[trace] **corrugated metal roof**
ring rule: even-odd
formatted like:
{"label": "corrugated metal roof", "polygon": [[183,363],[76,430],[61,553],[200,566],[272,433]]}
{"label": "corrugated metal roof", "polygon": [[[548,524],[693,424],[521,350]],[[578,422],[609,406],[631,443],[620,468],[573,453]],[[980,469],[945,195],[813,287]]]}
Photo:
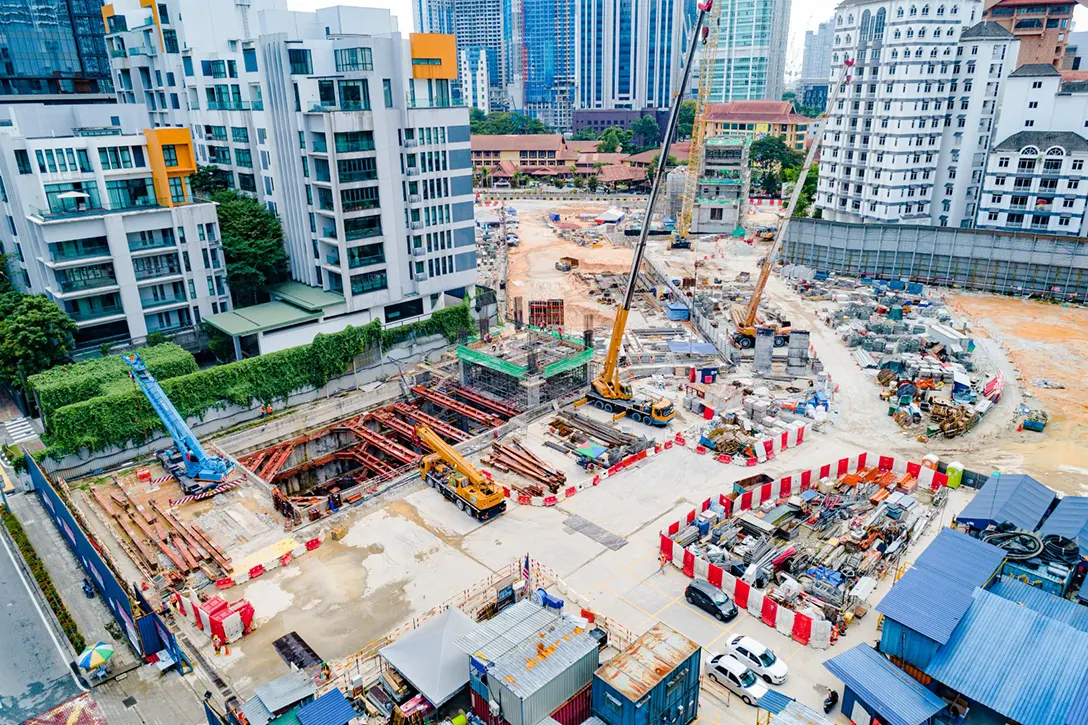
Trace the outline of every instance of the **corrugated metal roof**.
{"label": "corrugated metal roof", "polygon": [[240,709],[245,716],[249,725],[268,725],[273,718],[272,715],[264,705],[260,698],[255,696],[248,701],[244,703]]}
{"label": "corrugated metal roof", "polygon": [[659,622],[621,653],[597,670],[596,676],[606,682],[633,702],[637,702],[658,683],[670,674],[689,657],[700,649],[699,645],[670,627]]}
{"label": "corrugated metal roof", "polygon": [[513,649],[495,661],[488,671],[488,677],[502,682],[517,697],[525,699],[558,676],[589,652],[597,649],[598,642],[586,633],[577,622],[567,617],[561,617],[546,628],[524,640]]}
{"label": "corrugated metal roof", "polygon": [[1023,530],[1034,531],[1056,497],[1055,492],[1033,478],[1024,474],[993,475],[957,517],[957,521],[969,523],[973,528],[984,528],[991,523],[1010,522]]}
{"label": "corrugated metal roof", "polygon": [[465,653],[485,662],[494,662],[519,644],[556,620],[560,616],[557,611],[545,608],[526,599],[507,608],[490,620],[479,625],[476,630],[456,640],[455,645]]}
{"label": "corrugated metal roof", "polygon": [[805,705],[792,699],[786,707],[771,719],[769,725],[836,725],[835,721]]}
{"label": "corrugated metal roof", "polygon": [[941,646],[925,668],[925,672],[949,687],[1023,725],[1051,725],[1064,722],[1088,669],[1088,634],[985,590],[977,590],[973,604],[947,643]]}
{"label": "corrugated metal roof", "polygon": [[1072,496],[1066,496],[1060,500],[1056,508],[1039,528],[1038,533],[1043,536],[1052,534],[1064,536],[1077,542],[1079,546],[1082,557],[1088,557],[1088,497]]}
{"label": "corrugated metal roof", "polygon": [[296,671],[256,687],[255,693],[269,712],[273,713],[287,707],[316,694],[316,687],[308,675],[301,671]]}
{"label": "corrugated metal roof", "polygon": [[1088,725],[1088,672],[1081,681],[1075,693],[1067,715],[1063,725]]}
{"label": "corrugated metal roof", "polygon": [[1066,624],[1082,632],[1088,632],[1088,608],[1007,576],[992,585],[989,590],[994,594],[1022,605],[1049,618]]}
{"label": "corrugated metal roof", "polygon": [[1001,566],[1004,559],[1004,550],[991,544],[981,541],[955,529],[945,528],[940,531],[933,541],[921,554],[914,563],[915,567],[926,568],[946,574],[949,579],[960,581],[974,586],[984,586]]}
{"label": "corrugated metal roof", "polygon": [[356,712],[339,689],[334,689],[324,695],[298,709],[296,714],[301,725],[346,725],[356,716]]}
{"label": "corrugated metal roof", "polygon": [[877,610],[896,622],[941,644],[947,642],[953,631],[972,603],[975,586],[951,579],[945,573],[923,567],[910,569],[893,587],[877,606]]}
{"label": "corrugated metal roof", "polygon": [[919,725],[945,708],[945,702],[908,675],[867,644],[862,643],[824,662],[824,666],[854,692],[868,705],[875,709],[881,720],[889,725]]}
{"label": "corrugated metal roof", "polygon": [[783,712],[793,699],[776,690],[768,689],[765,695],[756,702],[756,706],[773,714],[777,714]]}

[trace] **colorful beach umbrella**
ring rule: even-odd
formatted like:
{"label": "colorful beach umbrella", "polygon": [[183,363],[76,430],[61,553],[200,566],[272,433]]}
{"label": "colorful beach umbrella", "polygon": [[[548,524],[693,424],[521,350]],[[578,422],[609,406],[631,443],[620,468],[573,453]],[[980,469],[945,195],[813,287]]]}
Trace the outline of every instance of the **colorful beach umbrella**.
{"label": "colorful beach umbrella", "polygon": [[115,653],[113,646],[100,641],[94,645],[87,648],[81,653],[77,659],[77,664],[82,668],[88,670],[93,669],[107,662]]}

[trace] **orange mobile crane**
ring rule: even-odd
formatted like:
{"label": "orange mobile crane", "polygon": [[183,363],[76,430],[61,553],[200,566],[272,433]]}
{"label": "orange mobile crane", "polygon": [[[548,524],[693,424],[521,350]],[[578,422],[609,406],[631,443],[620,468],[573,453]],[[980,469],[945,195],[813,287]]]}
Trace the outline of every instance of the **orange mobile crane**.
{"label": "orange mobile crane", "polygon": [[[746,349],[754,346],[756,332],[758,307],[772,270],[776,262],[776,257],[788,227],[827,125],[827,112],[822,115],[824,121],[808,149],[803,166],[792,191],[788,206],[782,216],[782,222],[777,229],[771,247],[762,263],[759,276],[748,304],[744,307],[736,306],[731,309],[731,316],[736,328],[732,338],[733,345]],[[837,100],[840,93],[850,80],[850,70],[854,64],[854,59],[847,58],[844,62],[838,81],[833,84],[827,100],[826,108],[830,109]],[[774,329],[774,347],[782,347],[789,343],[790,327],[784,323],[770,326]]]}
{"label": "orange mobile crane", "polygon": [[419,439],[435,451],[420,460],[420,472],[423,480],[464,511],[480,521],[486,521],[503,513],[507,509],[503,490],[470,463],[453,447],[426,425],[420,424],[414,430]]}
{"label": "orange mobile crane", "polygon": [[633,262],[624,294],[617,307],[615,320],[604,364],[599,374],[592,382],[592,389],[586,398],[598,408],[611,412],[624,412],[634,421],[663,427],[676,415],[671,402],[664,398],[653,400],[635,398],[628,383],[620,381],[618,366],[622,341],[638,278],[639,270],[644,257],[654,208],[666,171],[668,151],[678,124],[680,106],[690,77],[694,57],[699,45],[707,43],[709,28],[702,24],[713,7],[713,0],[701,0],[698,5],[698,14],[695,29],[683,69],[683,75],[677,91],[673,98],[656,169],[653,177],[644,220],[634,252]]}

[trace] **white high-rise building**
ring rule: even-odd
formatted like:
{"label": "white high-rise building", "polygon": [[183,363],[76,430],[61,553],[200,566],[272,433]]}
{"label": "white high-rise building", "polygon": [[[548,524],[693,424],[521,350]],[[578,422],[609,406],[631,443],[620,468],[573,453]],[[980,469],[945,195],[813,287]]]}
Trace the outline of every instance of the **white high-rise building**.
{"label": "white high-rise building", "polygon": [[476,108],[486,114],[490,113],[491,109],[490,100],[490,90],[491,86],[489,68],[489,58],[493,53],[490,49],[479,47],[473,48],[458,48],[458,54],[459,74],[462,96],[466,105],[472,108]]}
{"label": "white high-rise building", "polygon": [[976,225],[981,228],[1034,232],[1084,237],[1088,234],[1088,80],[1063,80],[1061,73],[1050,64],[1029,64],[1017,68],[1003,84],[1002,111],[994,136],[995,146],[989,157]]}
{"label": "white high-rise building", "polygon": [[0,226],[0,243],[9,255],[9,272],[16,287],[25,292],[44,295],[55,302],[77,323],[76,345],[93,348],[102,343],[140,342],[151,332],[177,332],[231,308],[215,205],[192,196],[188,178],[196,169],[193,145],[188,128],[148,129],[146,113],[141,106],[23,104],[0,110],[0,206],[8,222]]}
{"label": "white high-rise building", "polygon": [[[107,34],[107,43],[115,52],[116,74],[151,79],[154,93],[166,92],[170,108],[149,110],[152,122],[191,125],[199,163],[215,165],[224,184],[254,196],[282,217],[292,279],[327,293],[321,298],[322,332],[379,319],[389,322],[424,316],[446,304],[445,292],[459,293],[476,282],[468,111],[454,95],[458,68],[453,36],[433,34],[402,36],[388,10],[336,6],[311,13],[286,11],[283,0],[261,0],[224,6],[216,0],[167,0],[161,9],[144,7],[139,0],[116,0],[112,12],[125,15],[127,30]],[[172,108],[173,92],[178,93],[180,109]],[[119,90],[119,100],[127,103],[126,90]],[[136,42],[145,52],[132,54]]]}
{"label": "white high-rise building", "polygon": [[828,123],[821,146],[821,170],[816,203],[825,219],[850,222],[915,223],[969,227],[976,212],[979,188],[999,106],[997,100],[1001,84],[1015,66],[1017,41],[991,23],[977,23],[982,4],[975,0],[895,0],[888,2],[860,0],[843,3],[836,11],[831,77],[837,78],[846,59],[855,59],[849,81],[840,85],[838,100],[828,108]]}
{"label": "white high-rise building", "polygon": [[809,30],[805,32],[804,48],[801,75],[801,82],[826,82],[830,80],[832,51],[834,36],[834,19],[827,22],[820,23],[815,31]]}
{"label": "white high-rise building", "polygon": [[[718,0],[724,3],[719,12],[717,45],[712,66],[714,75],[711,88],[711,102],[727,102],[735,100],[781,100],[783,95],[791,0]],[[708,61],[699,60],[704,66]]]}

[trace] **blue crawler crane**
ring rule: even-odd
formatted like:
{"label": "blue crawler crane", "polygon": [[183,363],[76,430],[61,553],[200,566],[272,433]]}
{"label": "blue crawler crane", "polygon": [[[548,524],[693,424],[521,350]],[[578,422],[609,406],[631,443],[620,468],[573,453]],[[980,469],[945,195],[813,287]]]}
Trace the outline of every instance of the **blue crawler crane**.
{"label": "blue crawler crane", "polygon": [[233,469],[235,464],[224,457],[208,455],[160,386],[137,353],[122,356],[131,370],[131,374],[160,418],[176,445],[176,452],[170,451],[166,457],[160,456],[168,470],[177,466],[171,466],[171,462],[177,462],[184,466],[184,475],[193,481],[210,482],[207,486],[194,485],[179,477],[184,493],[189,494],[213,488],[215,484],[223,482]]}

